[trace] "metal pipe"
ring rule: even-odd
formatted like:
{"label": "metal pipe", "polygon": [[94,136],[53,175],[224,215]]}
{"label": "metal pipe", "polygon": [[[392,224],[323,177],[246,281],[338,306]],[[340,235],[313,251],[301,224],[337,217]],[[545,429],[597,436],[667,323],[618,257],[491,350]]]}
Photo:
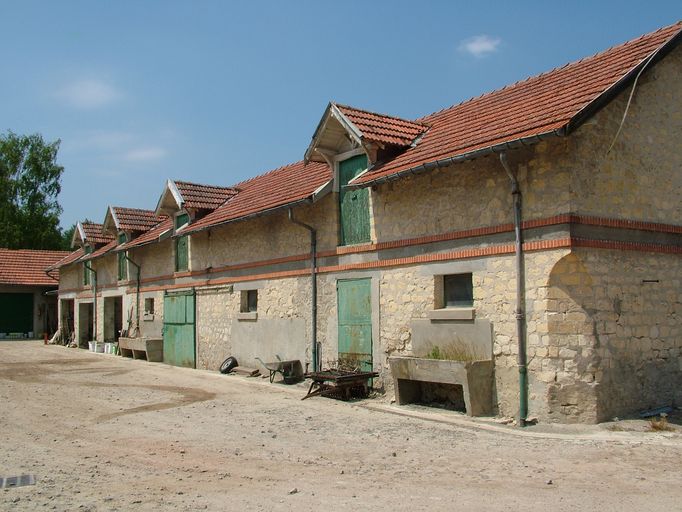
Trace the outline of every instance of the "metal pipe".
{"label": "metal pipe", "polygon": [[127,252],[123,252],[125,261],[126,260],[136,267],[137,272],[136,287],[136,330],[139,337],[140,331],[140,322],[139,324],[140,316],[140,286],[141,280],[140,276],[141,272],[141,266],[128,257]]}
{"label": "metal pipe", "polygon": [[523,246],[521,225],[522,221],[522,197],[518,180],[511,170],[507,161],[506,152],[500,152],[500,161],[511,182],[511,192],[513,197],[516,269],[516,308],[515,312],[517,329],[519,379],[519,425],[525,428],[528,411],[528,393],[526,339],[525,304],[525,286],[524,263]]}
{"label": "metal pipe", "polygon": [[317,311],[318,307],[317,300],[317,257],[316,253],[317,239],[317,235],[316,231],[313,227],[294,218],[293,214],[293,210],[289,207],[288,212],[289,221],[306,229],[310,232],[311,246],[311,284],[312,306],[312,319],[311,323],[312,335],[312,349],[313,371],[317,371],[320,369],[319,360],[319,354],[317,336]]}
{"label": "metal pipe", "polygon": [[84,264],[85,268],[86,268],[93,273],[93,279],[92,283],[93,291],[93,309],[94,307],[93,316],[93,323],[94,337],[97,342],[97,281],[97,272],[91,265],[89,261],[85,261]]}

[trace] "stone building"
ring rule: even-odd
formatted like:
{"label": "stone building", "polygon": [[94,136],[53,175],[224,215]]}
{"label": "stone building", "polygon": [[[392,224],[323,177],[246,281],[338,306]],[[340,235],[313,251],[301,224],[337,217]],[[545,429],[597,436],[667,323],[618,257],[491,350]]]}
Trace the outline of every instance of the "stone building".
{"label": "stone building", "polygon": [[45,332],[50,336],[57,330],[57,301],[56,292],[59,280],[58,272],[46,273],[45,268],[66,257],[69,253],[65,251],[37,250],[16,250],[0,248],[0,339],[33,338],[42,338]]}
{"label": "stone building", "polygon": [[[229,354],[247,366],[276,356],[304,361],[311,370],[347,360],[381,373],[374,385],[393,395],[388,359],[393,355],[417,355],[456,343],[467,357],[494,359],[494,411],[499,414],[565,422],[594,422],[646,408],[680,403],[682,386],[682,201],[682,87],[682,54],[679,23],[598,54],[413,121],[329,103],[302,160],[226,188],[172,181],[165,184],[155,210],[144,213],[145,223],[124,227],[111,208],[100,233],[108,236],[60,265],[60,307],[74,307],[77,326],[93,305],[101,321],[91,332],[106,340],[106,299],[120,296],[123,328],[140,336],[173,335],[163,347],[178,355],[168,362],[215,370]],[[89,268],[97,273],[96,286],[85,277]],[[76,243],[88,247],[87,236]]]}

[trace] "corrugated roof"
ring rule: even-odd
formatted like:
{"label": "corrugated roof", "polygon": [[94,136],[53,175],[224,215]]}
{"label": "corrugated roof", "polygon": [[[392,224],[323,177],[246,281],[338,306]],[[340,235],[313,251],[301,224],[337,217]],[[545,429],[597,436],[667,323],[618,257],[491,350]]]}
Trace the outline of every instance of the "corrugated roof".
{"label": "corrugated roof", "polygon": [[378,165],[355,180],[354,184],[368,184],[435,161],[459,156],[528,137],[536,136],[563,129],[586,108],[606,94],[662,46],[680,33],[682,22],[674,24],[595,55],[467,101],[417,120],[431,126],[416,146],[410,148],[392,160]]}
{"label": "corrugated roof", "polygon": [[262,175],[240,183],[235,186],[239,193],[213,212],[189,226],[182,232],[189,233],[205,228],[270,210],[310,198],[314,192],[331,179],[331,172],[328,166],[323,163],[311,162],[307,164],[302,161],[273,170]]}
{"label": "corrugated roof", "polygon": [[150,210],[112,206],[111,209],[112,209],[118,223],[118,229],[125,231],[147,231],[159,223],[162,219],[156,216],[155,212]]}
{"label": "corrugated roof", "polygon": [[345,105],[335,104],[341,113],[352,122],[355,127],[362,133],[362,138],[369,141],[400,146],[409,146],[416,138],[427,130],[428,126],[422,123],[407,120],[392,116],[367,111]]}
{"label": "corrugated roof", "polygon": [[[51,278],[45,273],[48,268],[69,255],[68,251],[19,250],[0,249],[0,284],[32,286],[57,286],[57,281]],[[52,274],[56,278],[59,276]]]}
{"label": "corrugated roof", "polygon": [[186,208],[208,209],[213,210],[219,207],[227,200],[238,193],[234,188],[199,184],[181,181],[173,181],[181,195]]}

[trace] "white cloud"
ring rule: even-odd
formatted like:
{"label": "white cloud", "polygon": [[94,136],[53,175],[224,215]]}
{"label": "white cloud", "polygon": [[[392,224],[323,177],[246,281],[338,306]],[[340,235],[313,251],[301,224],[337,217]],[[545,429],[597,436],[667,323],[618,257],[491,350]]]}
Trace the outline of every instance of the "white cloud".
{"label": "white cloud", "polygon": [[500,38],[488,36],[489,35],[477,35],[461,42],[459,46],[459,50],[478,58],[483,57],[489,54],[496,52],[501,42]]}
{"label": "white cloud", "polygon": [[146,147],[141,147],[129,151],[124,155],[124,159],[131,162],[149,162],[159,160],[165,157],[167,153],[165,149],[157,146],[150,146]]}
{"label": "white cloud", "polygon": [[81,109],[93,109],[105,106],[114,102],[123,96],[116,88],[111,85],[99,80],[91,80],[87,79],[72,82],[56,92],[56,96],[69,105]]}

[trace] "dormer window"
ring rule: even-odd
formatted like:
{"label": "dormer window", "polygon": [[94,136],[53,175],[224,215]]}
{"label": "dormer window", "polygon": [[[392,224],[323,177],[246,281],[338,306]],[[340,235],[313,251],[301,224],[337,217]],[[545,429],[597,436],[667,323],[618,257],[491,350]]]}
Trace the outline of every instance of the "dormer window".
{"label": "dormer window", "polygon": [[[128,275],[128,268],[126,256],[127,256],[127,251],[122,251],[118,253],[118,279],[119,281],[127,279]],[[127,237],[126,233],[120,233],[118,236],[118,243],[119,245],[123,244],[127,241]]]}
{"label": "dormer window", "polygon": [[367,169],[367,157],[364,153],[349,158],[338,163],[340,219],[340,245],[349,245],[371,242],[369,206],[369,190],[365,188],[361,189],[353,189],[348,187],[348,183]]}
{"label": "dormer window", "polygon": [[[187,271],[189,268],[189,248],[188,243],[189,241],[188,236],[180,236],[175,239],[175,271],[178,272]],[[176,232],[181,228],[189,224],[190,218],[187,213],[181,213],[175,217],[175,230]]]}
{"label": "dormer window", "polygon": [[[83,262],[83,286],[90,286],[92,282],[92,271],[88,267],[89,262]],[[86,244],[83,249],[86,255],[91,254],[93,251],[92,247]]]}

